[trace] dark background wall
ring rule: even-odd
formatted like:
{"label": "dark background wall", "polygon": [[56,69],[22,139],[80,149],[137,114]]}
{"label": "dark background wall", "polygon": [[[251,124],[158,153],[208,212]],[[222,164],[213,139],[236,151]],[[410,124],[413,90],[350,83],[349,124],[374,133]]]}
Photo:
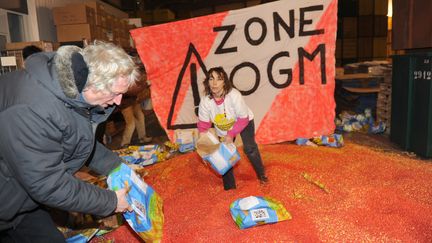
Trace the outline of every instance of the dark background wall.
{"label": "dark background wall", "polygon": [[393,49],[398,50],[405,49],[432,48],[432,0],[393,0],[393,40]]}

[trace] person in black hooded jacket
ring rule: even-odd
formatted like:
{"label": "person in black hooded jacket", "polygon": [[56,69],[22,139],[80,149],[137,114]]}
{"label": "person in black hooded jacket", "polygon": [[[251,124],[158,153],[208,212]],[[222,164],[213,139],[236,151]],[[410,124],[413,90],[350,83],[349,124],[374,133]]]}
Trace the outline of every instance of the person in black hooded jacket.
{"label": "person in black hooded jacket", "polygon": [[125,199],[126,189],[115,191],[106,190],[77,179],[74,175],[85,163],[94,171],[105,176],[121,164],[121,159],[114,153],[95,140],[94,131],[99,123],[105,121],[115,107],[120,104],[122,96],[135,81],[139,74],[132,58],[122,49],[112,44],[103,42],[96,42],[82,49],[75,46],[62,46],[55,52],[42,52],[31,55],[26,61],[26,69],[0,76],[0,238],[0,242],[65,242],[64,237],[56,228],[51,218],[45,210],[45,206],[73,212],[79,212],[101,216],[132,209]]}

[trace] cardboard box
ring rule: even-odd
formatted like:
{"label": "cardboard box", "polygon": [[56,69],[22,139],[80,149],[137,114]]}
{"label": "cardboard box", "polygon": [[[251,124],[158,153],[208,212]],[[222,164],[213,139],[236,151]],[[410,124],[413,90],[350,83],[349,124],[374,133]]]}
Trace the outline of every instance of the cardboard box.
{"label": "cardboard box", "polygon": [[229,11],[244,8],[244,2],[240,2],[238,3],[234,3],[219,5],[214,6],[215,10],[215,12],[218,12]]}
{"label": "cardboard box", "polygon": [[351,38],[349,39],[343,39],[342,46],[342,57],[345,58],[356,58],[357,56],[357,39],[353,39]]}
{"label": "cardboard box", "polygon": [[388,33],[388,17],[384,15],[382,16],[374,16],[374,37],[386,37]]}
{"label": "cardboard box", "polygon": [[59,7],[53,8],[53,16],[55,25],[76,24],[82,24],[86,23],[94,25],[96,23],[95,14],[95,10],[89,7],[84,4],[73,4],[63,7]]}
{"label": "cardboard box", "polygon": [[153,11],[153,21],[158,22],[163,22],[170,21],[175,19],[175,15],[171,10],[167,9],[157,9]]}
{"label": "cardboard box", "polygon": [[99,2],[87,0],[85,3],[87,6],[91,7],[96,10],[96,15],[98,15],[101,13],[98,11],[102,11],[106,13],[104,14],[108,14],[116,16],[116,17],[121,19],[124,18],[128,18],[128,14],[125,12],[107,3],[100,1]]}
{"label": "cardboard box", "polygon": [[114,29],[114,16],[112,15],[107,14],[105,17],[106,19],[106,28],[110,29]]}
{"label": "cardboard box", "polygon": [[57,51],[60,46],[60,43],[58,42],[54,42],[52,43],[53,51]]}
{"label": "cardboard box", "polygon": [[171,21],[175,19],[175,15],[171,10],[167,9],[158,9],[151,11],[152,10],[140,11],[138,13],[138,17],[140,17],[141,18],[143,22],[147,23],[162,22],[166,22]]}
{"label": "cardboard box", "polygon": [[94,39],[108,41],[107,30],[100,26],[96,26],[95,29]]}
{"label": "cardboard box", "polygon": [[261,1],[259,0],[250,0],[246,1],[246,6],[248,7],[255,6],[261,4]]}
{"label": "cardboard box", "polygon": [[85,6],[86,5],[91,8],[94,9],[95,13],[96,23],[97,26],[106,27],[107,27],[106,22],[106,16],[107,14],[105,10],[105,6],[103,4],[93,1],[88,1],[90,2],[85,2]]}
{"label": "cardboard box", "polygon": [[376,57],[386,57],[387,53],[387,48],[386,37],[376,37],[378,38],[373,38],[373,56]]}
{"label": "cardboard box", "polygon": [[107,23],[106,14],[103,12],[99,12],[102,14],[97,14],[96,17],[96,25],[101,27],[105,28],[107,27]]}
{"label": "cardboard box", "polygon": [[144,11],[138,11],[137,13],[137,17],[138,17],[143,20],[141,21],[145,23],[149,23],[153,22],[153,15],[152,11],[146,10]]}
{"label": "cardboard box", "polygon": [[373,38],[371,37],[362,37],[358,39],[358,57],[363,58],[369,58],[373,57]]}
{"label": "cardboard box", "polygon": [[124,32],[120,29],[113,29],[112,32],[113,34],[113,38],[125,38],[124,34],[123,34]]}
{"label": "cardboard box", "polygon": [[22,50],[24,47],[32,45],[36,46],[40,48],[44,51],[50,52],[54,50],[53,48],[53,44],[52,42],[42,41],[35,41],[31,42],[16,42],[6,43],[6,45],[5,49],[8,50]]}
{"label": "cardboard box", "polygon": [[357,17],[344,17],[342,21],[343,21],[343,37],[346,38],[356,38],[358,33],[357,32],[358,21]]}
{"label": "cardboard box", "polygon": [[202,8],[194,10],[191,11],[191,16],[194,17],[209,15],[214,13],[212,7],[208,7],[206,8]]}
{"label": "cardboard box", "polygon": [[[374,14],[377,15],[387,15],[388,9],[388,0],[375,0],[374,3]],[[424,2],[425,3],[429,1],[418,1],[420,2]],[[395,9],[394,6],[393,9]],[[429,3],[430,5],[430,2]]]}
{"label": "cardboard box", "polygon": [[359,16],[358,21],[358,36],[361,37],[373,37],[374,35],[374,16]]}
{"label": "cardboard box", "polygon": [[113,29],[118,29],[122,28],[121,21],[120,19],[114,16],[113,17]]}
{"label": "cardboard box", "polygon": [[120,28],[125,29],[129,28],[128,27],[128,20],[126,19],[120,19]]}
{"label": "cardboard box", "polygon": [[140,18],[129,18],[127,19],[128,23],[128,27],[131,28],[138,28],[143,26],[142,23],[142,19]]}
{"label": "cardboard box", "polygon": [[106,12],[105,10],[105,6],[102,4],[98,2],[94,1],[87,1],[89,2],[85,2],[85,6],[86,4],[89,8],[90,7],[95,10],[96,15],[100,15],[102,13],[104,16]]}
{"label": "cardboard box", "polygon": [[93,25],[89,24],[71,24],[67,25],[61,25],[57,26],[57,36],[58,42],[82,41],[83,39],[92,40],[95,38],[95,28]]}
{"label": "cardboard box", "polygon": [[359,15],[373,15],[374,13],[374,0],[359,0]]}

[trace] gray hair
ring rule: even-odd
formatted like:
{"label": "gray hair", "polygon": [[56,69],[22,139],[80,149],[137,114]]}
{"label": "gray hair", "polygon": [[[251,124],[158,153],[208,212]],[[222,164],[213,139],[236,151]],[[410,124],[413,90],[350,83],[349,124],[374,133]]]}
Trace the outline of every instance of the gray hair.
{"label": "gray hair", "polygon": [[86,87],[92,86],[99,90],[109,90],[113,83],[121,76],[126,77],[130,86],[135,83],[139,76],[139,73],[136,65],[133,59],[121,48],[111,43],[99,41],[95,40],[93,44],[87,46],[81,52],[89,69],[89,75],[87,80]]}

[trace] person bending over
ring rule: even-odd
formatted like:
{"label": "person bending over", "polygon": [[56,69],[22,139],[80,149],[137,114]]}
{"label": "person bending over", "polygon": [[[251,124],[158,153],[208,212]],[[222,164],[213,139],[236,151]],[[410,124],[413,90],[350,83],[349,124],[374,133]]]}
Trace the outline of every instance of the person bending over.
{"label": "person bending over", "polygon": [[94,132],[98,123],[105,121],[116,105],[120,104],[122,96],[135,81],[139,74],[132,58],[121,48],[109,43],[97,41],[83,49],[75,46],[62,46],[55,52],[43,52],[32,54],[26,61],[26,69],[0,76],[0,177],[0,242],[65,242],[63,235],[58,231],[45,206],[62,210],[104,216],[132,209],[125,199],[126,189],[116,191],[106,190],[77,179],[74,175],[85,163],[94,171],[102,175],[107,175],[121,163],[121,159],[114,153],[95,140]]}
{"label": "person bending over", "polygon": [[[251,163],[255,171],[257,176],[261,183],[266,183],[268,179],[265,174],[265,171],[259,150],[255,140],[255,130],[254,126],[253,113],[246,104],[240,92],[234,86],[228,78],[227,74],[222,67],[214,67],[209,70],[206,78],[203,83],[205,88],[205,96],[201,100],[198,113],[199,119],[197,126],[200,133],[205,133],[211,127],[213,122],[218,136],[227,143],[232,143],[237,135],[240,134],[243,144],[243,149]],[[233,167],[222,176],[225,190],[236,189]]]}

